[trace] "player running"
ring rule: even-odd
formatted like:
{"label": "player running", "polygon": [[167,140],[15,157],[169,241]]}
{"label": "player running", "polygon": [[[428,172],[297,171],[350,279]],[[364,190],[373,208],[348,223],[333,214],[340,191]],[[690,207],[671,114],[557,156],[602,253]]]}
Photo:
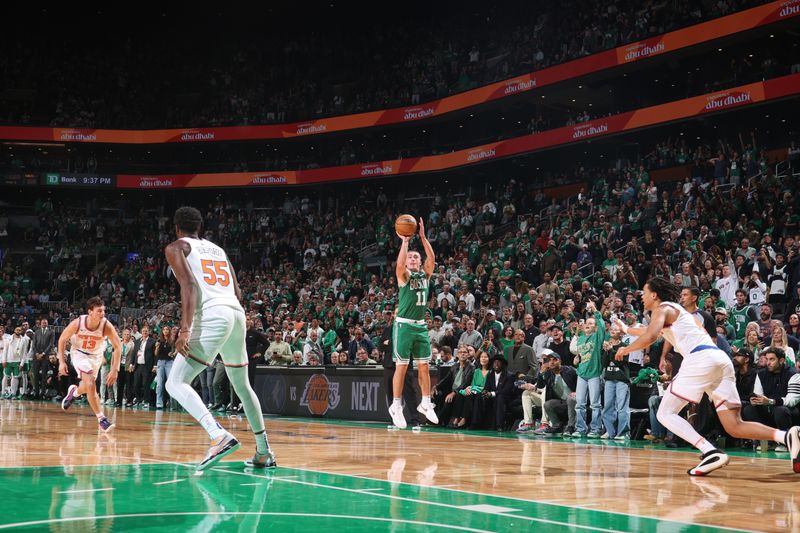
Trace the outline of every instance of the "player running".
{"label": "player running", "polygon": [[113,346],[112,364],[106,380],[106,385],[111,386],[116,382],[121,354],[121,341],[114,326],[105,317],[105,304],[98,296],[87,300],[87,314],[73,320],[62,333],[58,342],[59,375],[68,376],[68,368],[64,354],[68,339],[71,345],[70,352],[71,362],[80,379],[80,385],[70,385],[67,394],[62,401],[62,409],[67,410],[77,398],[85,394],[89,404],[96,416],[101,430],[107,432],[114,428],[114,424],[109,421],[102,411],[96,389],[97,372],[103,364],[107,338]]}
{"label": "player running", "polygon": [[615,357],[619,361],[626,355],[649,346],[661,335],[684,357],[680,370],[669,386],[661,402],[657,415],[658,420],[673,433],[699,449],[702,453],[700,463],[687,472],[692,476],[703,476],[728,464],[729,456],[716,448],[704,438],[683,418],[678,414],[688,402],[698,403],[705,392],[716,407],[719,418],[726,432],[734,438],[758,440],[772,440],[787,447],[790,453],[794,472],[800,473],[800,427],[796,426],[784,431],[753,422],[744,422],[741,417],[741,403],[736,387],[734,368],[728,355],[717,347],[701,324],[681,306],[675,303],[679,296],[679,288],[667,279],[656,277],[650,279],[645,285],[642,298],[645,309],[651,312],[650,324],[645,328],[630,328],[618,319],[616,324],[626,333],[640,336],[633,343],[618,350]]}

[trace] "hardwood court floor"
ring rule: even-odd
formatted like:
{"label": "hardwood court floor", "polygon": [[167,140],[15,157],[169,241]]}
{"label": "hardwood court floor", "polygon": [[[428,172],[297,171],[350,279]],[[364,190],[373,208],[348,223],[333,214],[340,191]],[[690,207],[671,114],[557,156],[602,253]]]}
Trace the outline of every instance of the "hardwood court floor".
{"label": "hardwood court floor", "polygon": [[714,531],[726,529],[765,531],[800,531],[800,475],[792,474],[789,462],[776,456],[741,453],[733,457],[730,466],[703,479],[691,478],[684,471],[696,461],[697,454],[637,444],[629,445],[488,433],[456,433],[445,430],[387,431],[386,425],[303,419],[267,418],[267,428],[281,467],[267,472],[244,468],[242,461],[251,455],[254,445],[245,420],[220,417],[220,422],[243,440],[242,449],[200,477],[193,475],[193,465],[203,456],[209,441],[187,413],[108,409],[117,426],[109,435],[98,434],[94,416],[86,406],[75,406],[65,413],[55,404],[4,400],[0,402],[0,486],[2,509],[0,529],[59,531],[254,531],[259,530],[308,531],[314,528],[337,528],[349,531]]}

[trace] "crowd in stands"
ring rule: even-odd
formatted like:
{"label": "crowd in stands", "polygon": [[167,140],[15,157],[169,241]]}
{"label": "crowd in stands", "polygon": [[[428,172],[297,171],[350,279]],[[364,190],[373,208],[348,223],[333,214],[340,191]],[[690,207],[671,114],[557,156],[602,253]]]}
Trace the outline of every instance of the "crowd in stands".
{"label": "crowd in stands", "polygon": [[[433,190],[429,199],[405,201],[400,191],[353,190],[313,200],[308,188],[270,199],[265,209],[255,209],[253,199],[221,197],[204,207],[204,236],[226,248],[236,264],[248,317],[248,353],[252,362],[271,365],[390,364],[389,333],[397,293],[392,264],[397,250],[393,222],[399,208],[423,215],[438,261],[431,285],[429,332],[433,345],[432,363],[441,369],[435,397],[443,425],[507,429],[519,418],[517,431],[628,439],[633,423],[624,416],[640,385],[627,386],[644,368],[643,386],[652,392],[679,371],[681,358],[656,346],[616,366],[608,358],[626,338],[610,321],[616,316],[630,324],[646,320],[638,296],[649,276],[665,276],[684,289],[682,305],[706,318],[708,329],[736,364],[746,417],[782,427],[799,416],[800,378],[794,377],[800,346],[800,215],[795,180],[800,152],[792,145],[789,164],[777,175],[757,147],[755,135],[744,135],[700,149],[703,155],[682,184],[654,183],[644,163],[585,172],[590,179],[578,195],[561,202],[529,184],[512,180],[486,190]],[[0,319],[6,327],[2,359],[6,364],[4,394],[59,395],[66,381],[52,377],[51,348],[38,352],[52,328],[63,328],[86,297],[101,295],[126,344],[126,384],[103,396],[106,401],[159,407],[168,405],[161,389],[171,360],[177,302],[174,282],[166,272],[161,249],[171,240],[169,216],[139,205],[119,206],[127,216],[113,219],[90,209],[78,214],[46,199],[35,206],[41,227],[14,233],[12,249],[39,248],[39,254],[14,254],[5,258],[0,286]],[[208,404],[237,410],[237,401],[225,385],[224,372],[209,370],[197,382]],[[653,161],[681,161],[690,150],[682,143],[666,141],[647,158]],[[15,367],[25,376],[38,366],[33,389],[22,388]],[[720,431],[711,411],[702,416],[706,435]],[[654,419],[647,439],[666,438]],[[148,397],[153,378],[158,384],[154,398]],[[655,410],[658,395],[643,399]],[[95,264],[90,252],[110,258]],[[95,250],[82,249],[79,243],[98,243]]]}
{"label": "crowd in stands", "polygon": [[[0,98],[0,119],[3,123],[79,127],[146,128],[258,124],[293,121],[414,104],[435,99],[761,4],[763,0],[677,1],[672,2],[617,0],[571,0],[554,5],[478,6],[426,5],[425,15],[396,13],[392,24],[366,24],[345,12],[326,27],[297,31],[306,22],[302,12],[289,10],[296,23],[277,24],[271,19],[266,39],[252,39],[253,31],[263,35],[265,18],[277,16],[256,13],[247,21],[237,20],[235,28],[226,28],[222,16],[206,31],[215,35],[208,40],[200,23],[187,38],[166,21],[150,21],[151,25],[166,24],[158,39],[140,39],[138,34],[120,34],[118,26],[100,18],[87,20],[93,35],[112,30],[115,35],[101,46],[78,30],[72,43],[63,33],[57,13],[41,13],[42,24],[52,24],[59,46],[44,38],[41,46],[24,46],[16,39],[0,57],[0,75],[10,90]],[[236,35],[228,40],[216,38],[227,31]],[[132,31],[142,31],[135,23]]]}
{"label": "crowd in stands", "polygon": [[[350,138],[328,137],[288,143],[274,142],[210,143],[192,146],[126,146],[110,149],[89,144],[75,144],[64,147],[27,145],[16,145],[0,152],[0,171],[67,172],[96,174],[230,172],[303,170],[443,154],[488,143],[574,124],[702,93],[708,93],[758,79],[769,78],[790,72],[789,51],[766,55],[758,62],[748,57],[748,46],[730,50],[728,55],[737,57],[730,65],[713,55],[696,58],[697,66],[688,59],[681,64],[693,74],[670,84],[653,78],[650,71],[632,73],[627,82],[615,87],[613,97],[601,105],[551,103],[552,105],[520,105],[507,113],[509,118],[478,112],[479,117],[426,126],[421,133],[418,128],[365,130]],[[684,146],[683,161],[693,159],[689,147]]]}

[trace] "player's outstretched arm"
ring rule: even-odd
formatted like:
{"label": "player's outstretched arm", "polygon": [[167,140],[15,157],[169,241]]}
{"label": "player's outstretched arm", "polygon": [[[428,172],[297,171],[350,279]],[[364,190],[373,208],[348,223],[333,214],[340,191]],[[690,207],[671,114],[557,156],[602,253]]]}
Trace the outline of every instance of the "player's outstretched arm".
{"label": "player's outstretched arm", "polygon": [[425,273],[428,278],[432,277],[435,267],[435,254],[431,245],[426,236],[424,222],[421,217],[419,220],[419,233],[421,242],[426,255],[426,259],[423,268]]}
{"label": "player's outstretched arm", "polygon": [[636,351],[645,349],[657,340],[665,324],[666,316],[664,308],[660,307],[652,312],[651,320],[647,328],[634,342],[627,346],[619,348],[615,356],[616,360],[621,361],[627,355]]}
{"label": "player's outstretched arm", "polygon": [[196,308],[196,301],[198,288],[194,277],[191,273],[186,257],[191,250],[191,245],[184,240],[176,240],[165,248],[165,256],[181,288],[181,311],[180,332],[175,347],[177,352],[185,356],[189,337],[191,333],[192,323]]}
{"label": "player's outstretched arm", "polygon": [[58,342],[58,355],[57,353],[59,364],[59,375],[66,376],[68,375],[68,368],[65,360],[64,353],[67,343],[72,336],[78,332],[78,323],[80,319],[75,319],[66,327],[60,336]]}

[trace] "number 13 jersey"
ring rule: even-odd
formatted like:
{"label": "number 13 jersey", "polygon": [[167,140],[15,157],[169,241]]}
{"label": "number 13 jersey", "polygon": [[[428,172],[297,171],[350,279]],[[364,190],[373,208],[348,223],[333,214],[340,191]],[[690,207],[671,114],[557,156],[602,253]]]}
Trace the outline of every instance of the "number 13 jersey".
{"label": "number 13 jersey", "polygon": [[198,289],[196,313],[214,306],[223,305],[242,310],[241,305],[236,297],[230,264],[226,253],[222,248],[207,240],[184,237],[180,239],[190,244],[191,250],[186,259],[192,274],[197,282]]}

